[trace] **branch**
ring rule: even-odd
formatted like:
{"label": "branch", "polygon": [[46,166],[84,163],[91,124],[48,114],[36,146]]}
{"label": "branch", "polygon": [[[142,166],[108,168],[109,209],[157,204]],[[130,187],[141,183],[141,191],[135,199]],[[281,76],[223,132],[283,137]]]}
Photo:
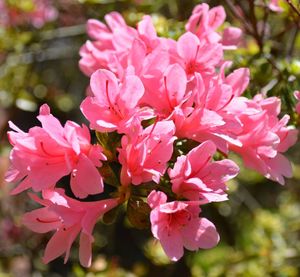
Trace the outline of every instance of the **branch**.
{"label": "branch", "polygon": [[300,17],[300,12],[297,8],[292,2],[291,0],[286,0],[286,1],[295,13]]}

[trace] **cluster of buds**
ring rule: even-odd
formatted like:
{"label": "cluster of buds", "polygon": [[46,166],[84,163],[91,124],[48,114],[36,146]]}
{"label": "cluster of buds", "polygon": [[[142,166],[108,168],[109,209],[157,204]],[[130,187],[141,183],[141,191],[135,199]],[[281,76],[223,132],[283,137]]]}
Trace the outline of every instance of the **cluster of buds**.
{"label": "cluster of buds", "polygon": [[[219,235],[213,223],[201,215],[201,205],[228,200],[226,182],[238,174],[239,168],[227,155],[231,151],[240,155],[246,167],[256,170],[268,178],[284,185],[284,177],[292,177],[290,161],[282,154],[297,141],[297,131],[291,126],[286,126],[290,116],[286,115],[279,119],[281,101],[275,97],[265,98],[259,94],[252,99],[241,96],[249,84],[249,69],[240,67],[229,74],[224,73],[231,67],[231,62],[224,59],[224,51],[235,49],[242,33],[240,29],[229,26],[222,34],[216,31],[225,21],[225,10],[220,6],[210,9],[206,3],[196,6],[186,25],[186,32],[176,41],[170,38],[158,37],[150,16],[144,16],[135,28],[128,26],[120,14],[115,11],[105,16],[106,24],[92,19],[87,22],[87,31],[93,41],[87,41],[80,51],[81,59],[79,63],[81,70],[90,77],[89,95],[83,100],[80,109],[97,136],[97,144],[92,144],[89,129],[68,120],[64,126],[52,115],[47,105],[42,105],[38,118],[42,126],[31,128],[27,134],[10,122],[9,138],[13,148],[10,156],[11,166],[6,176],[7,181],[20,183],[11,193],[19,193],[30,188],[36,193],[30,193],[31,199],[44,207],[25,214],[22,222],[29,228],[40,233],[55,231],[45,250],[44,261],[48,262],[65,253],[67,261],[72,243],[80,232],[80,261],[83,266],[90,266],[94,227],[97,221],[110,210],[127,205],[127,214],[130,221],[137,228],[151,227],[152,234],[161,244],[170,260],[176,261],[184,255],[184,248],[192,251],[214,247],[219,242]],[[65,176],[70,176],[70,186],[64,191],[55,185]],[[88,201],[91,195],[99,195],[98,201]],[[107,194],[107,186],[112,186],[113,193]]]}

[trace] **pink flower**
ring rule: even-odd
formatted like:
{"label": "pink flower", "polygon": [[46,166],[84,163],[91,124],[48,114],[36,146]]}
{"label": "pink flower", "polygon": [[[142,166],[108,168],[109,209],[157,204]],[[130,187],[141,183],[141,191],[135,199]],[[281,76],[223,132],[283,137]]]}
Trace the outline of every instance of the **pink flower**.
{"label": "pink flower", "polygon": [[93,19],[88,20],[87,25],[87,30],[88,34],[91,38],[95,40],[94,42],[88,41],[82,46],[79,53],[81,57],[79,64],[80,69],[87,75],[89,76],[98,69],[102,68],[106,69],[110,68],[110,63],[115,51],[115,47],[113,44],[113,36],[114,38],[113,29],[120,29],[124,33],[133,33],[134,29],[127,26],[127,25],[123,18],[118,12],[112,12],[104,16],[108,26],[97,20]]}
{"label": "pink flower", "polygon": [[226,16],[224,8],[222,6],[218,6],[211,9],[210,10],[208,4],[204,3],[198,5],[194,7],[192,14],[187,23],[185,27],[187,31],[191,32],[197,35],[197,37],[201,39],[205,39],[207,42],[212,43],[218,42],[221,38],[219,34],[215,30],[223,24],[225,20]]}
{"label": "pink flower", "polygon": [[224,23],[226,16],[225,9],[221,6],[217,6],[210,9],[207,3],[196,5],[185,27],[187,31],[194,33],[200,40],[200,41],[205,40],[206,44],[222,43],[223,49],[230,50],[236,49],[236,47],[240,40],[242,33],[241,28],[231,27],[224,28],[223,35],[215,31]]}
{"label": "pink flower", "polygon": [[35,7],[33,11],[29,13],[30,14],[26,17],[31,19],[32,25],[36,28],[41,28],[46,22],[50,22],[56,19],[58,15],[58,12],[53,5],[52,1],[48,0],[33,0]]}
{"label": "pink flower", "polygon": [[141,21],[137,24],[138,37],[144,42],[146,46],[147,52],[148,53],[152,52],[156,47],[158,47],[161,42],[161,40],[157,35],[155,28],[153,24],[152,19],[149,15],[145,15]]}
{"label": "pink flower", "polygon": [[218,149],[224,153],[228,153],[228,142],[238,145],[242,144],[237,139],[237,135],[241,130],[241,124],[237,117],[232,113],[228,107],[235,97],[235,95],[243,92],[248,83],[247,70],[241,69],[235,71],[227,77],[223,76],[224,66],[221,66],[221,74],[215,74],[206,78],[202,78],[201,74],[195,73],[195,84],[193,88],[194,101],[191,97],[187,102],[190,104],[176,109],[172,117],[176,126],[176,135],[181,138],[188,138],[200,142],[207,140],[212,140],[216,145]]}
{"label": "pink flower", "polygon": [[187,32],[181,36],[178,40],[177,45],[177,51],[182,63],[187,75],[194,75],[195,72],[198,72],[202,74],[215,72],[215,67],[220,64],[223,57],[222,45],[217,43],[209,44],[204,41],[200,41],[198,37],[191,32]]}
{"label": "pink flower", "polygon": [[298,102],[296,105],[295,109],[298,114],[300,114],[300,91],[295,91],[294,94],[295,97]]}
{"label": "pink flower", "polygon": [[179,107],[192,96],[187,87],[187,77],[184,70],[181,66],[177,64],[173,64],[168,67],[163,74],[156,79],[160,84],[152,84],[151,88],[148,87],[150,93],[143,98],[143,103],[145,103],[155,110],[154,111],[161,118],[166,118],[170,116],[176,107]]}
{"label": "pink flower", "polygon": [[54,6],[51,0],[32,0],[33,8],[27,11],[21,9],[15,4],[9,4],[5,3],[5,0],[0,0],[0,12],[1,10],[0,18],[0,25],[7,27],[24,25],[25,24],[32,24],[36,28],[40,28],[44,26],[48,22],[50,22],[56,19],[58,15],[58,12]]}
{"label": "pink flower", "polygon": [[53,188],[58,181],[64,176],[71,174],[71,180],[70,184],[73,192],[78,198],[83,198],[90,194],[95,194],[103,192],[103,180],[96,167],[102,166],[100,160],[106,160],[106,158],[102,153],[102,149],[99,145],[90,145],[90,136],[88,128],[84,125],[81,127],[72,121],[68,121],[63,128],[59,121],[51,114],[48,106],[45,103],[40,109],[40,115],[37,117],[42,124],[42,127],[33,127],[26,133],[17,128],[11,121],[10,126],[14,131],[8,132],[9,139],[13,147],[10,156],[11,166],[6,175],[7,182],[20,182],[17,188],[12,191],[13,194],[19,193],[31,187],[36,191],[48,188]]}
{"label": "pink flower", "polygon": [[248,68],[240,68],[235,70],[225,78],[224,77],[224,81],[227,85],[231,86],[234,96],[241,96],[248,86],[250,79],[250,72]]}
{"label": "pink flower", "polygon": [[282,12],[283,10],[279,5],[279,0],[269,0],[268,8],[272,11],[275,12]]}
{"label": "pink flower", "polygon": [[70,198],[65,195],[62,189],[58,189],[54,190],[43,190],[43,199],[38,198],[36,195],[31,195],[31,198],[45,207],[26,213],[23,217],[23,223],[31,230],[38,233],[45,233],[53,230],[55,233],[47,244],[44,255],[43,261],[47,263],[66,253],[64,261],[66,263],[69,257],[71,247],[74,241],[80,232],[79,252],[80,264],[88,268],[91,264],[92,256],[91,252],[92,244],[94,240],[92,233],[96,222],[108,211],[115,207],[118,203],[118,199],[109,199],[92,202],[81,202]]}
{"label": "pink flower", "polygon": [[199,214],[201,210],[199,206],[199,202],[183,202],[177,201],[171,202],[167,202],[167,197],[163,192],[153,191],[148,195],[148,203],[152,210],[150,214],[151,228],[153,236],[159,240],[167,256],[173,261],[179,260],[184,255],[184,247],[189,250],[194,251],[200,248],[206,249],[214,247],[219,242],[219,236],[214,225],[208,219],[199,217]]}
{"label": "pink flower", "polygon": [[137,129],[130,134],[122,137],[122,146],[119,150],[119,160],[122,166],[121,175],[121,181],[122,185],[129,185],[130,183],[137,185],[153,180],[155,183],[159,183],[161,177],[165,172],[167,168],[167,163],[170,159],[173,151],[173,143],[176,138],[174,135],[175,131],[175,127],[172,121],[162,121],[154,124],[143,130],[141,127]]}
{"label": "pink flower", "polygon": [[[80,50],[81,59],[79,63],[80,68],[85,74],[89,76],[98,69],[108,69],[117,74],[119,78],[123,78],[123,71],[130,65],[130,61],[139,59],[139,65],[143,59],[142,54],[147,55],[160,46],[165,40],[158,37],[150,16],[144,16],[142,20],[137,24],[137,29],[127,26],[122,16],[118,12],[113,12],[105,16],[106,21],[108,26],[96,20],[89,20],[87,26],[88,34],[94,41],[87,41]],[[136,57],[130,57],[132,48],[138,49],[138,53],[133,54],[141,54]],[[134,65],[136,68],[137,64]]]}
{"label": "pink flower", "polygon": [[92,130],[93,128],[101,132],[109,132],[117,130],[120,133],[126,133],[126,131],[131,125],[135,118],[141,120],[152,117],[152,112],[146,109],[139,109],[138,104],[144,93],[144,88],[140,79],[136,76],[131,75],[126,77],[123,83],[119,83],[114,74],[106,70],[98,70],[92,75],[90,84],[93,96],[89,96],[81,103],[81,109],[86,118],[90,121]]}
{"label": "pink flower", "polygon": [[240,28],[234,27],[228,27],[224,29],[223,33],[223,37],[221,41],[222,44],[224,49],[226,49],[233,50],[237,48],[237,46],[241,41],[242,34],[242,30]]}
{"label": "pink flower", "polygon": [[284,177],[292,177],[292,171],[290,163],[281,153],[285,152],[290,147],[296,142],[298,132],[293,127],[286,126],[290,117],[286,114],[280,121],[278,117],[280,110],[280,101],[278,98],[274,97],[264,99],[261,95],[257,95],[251,100],[240,98],[235,99],[229,108],[233,112],[235,108],[238,115],[238,117],[241,122],[243,127],[242,132],[237,136],[242,145],[230,145],[230,149],[240,154],[242,157],[246,166],[258,171],[266,177],[282,184],[284,184]]}
{"label": "pink flower", "polygon": [[185,156],[183,155],[178,157],[173,169],[169,169],[168,172],[171,180],[173,192],[180,196],[184,197],[190,200],[201,200],[205,199],[209,202],[216,201],[222,201],[227,200],[227,196],[225,192],[227,189],[225,182],[233,178],[238,174],[239,170],[238,166],[233,161],[226,159],[220,161],[212,162],[211,160],[216,151],[216,146],[210,141],[206,141],[194,148]]}
{"label": "pink flower", "polygon": [[80,69],[85,75],[89,76],[98,69],[102,68],[106,69],[108,68],[109,54],[110,50],[103,46],[99,43],[95,42],[87,41],[80,49],[79,53],[81,57],[79,64]]}

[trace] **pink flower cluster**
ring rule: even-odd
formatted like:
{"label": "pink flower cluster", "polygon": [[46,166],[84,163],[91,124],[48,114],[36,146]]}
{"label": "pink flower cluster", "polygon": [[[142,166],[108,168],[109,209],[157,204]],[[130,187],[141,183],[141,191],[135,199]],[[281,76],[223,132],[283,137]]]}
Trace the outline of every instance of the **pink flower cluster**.
{"label": "pink flower cluster", "polygon": [[34,127],[25,133],[12,124],[9,136],[13,149],[11,153],[11,167],[7,174],[7,181],[20,182],[13,194],[31,188],[35,191],[42,191],[42,199],[32,195],[32,199],[45,207],[26,214],[23,221],[32,231],[40,232],[57,231],[47,245],[44,261],[48,262],[64,253],[68,259],[71,244],[80,232],[80,258],[82,265],[89,266],[91,261],[92,230],[95,223],[105,212],[129,199],[132,187],[138,189],[139,185],[156,184],[156,188],[147,196],[147,202],[151,210],[150,217],[152,234],[160,243],[171,260],[176,261],[183,256],[184,248],[194,251],[200,248],[211,248],[219,242],[219,236],[213,223],[201,216],[201,205],[227,200],[227,181],[235,177],[240,169],[231,159],[213,160],[217,151],[225,157],[231,151],[239,154],[247,167],[254,169],[268,178],[284,184],[284,177],[291,177],[291,164],[283,154],[297,139],[297,131],[287,124],[290,117],[286,115],[279,119],[280,101],[277,97],[264,98],[259,94],[252,99],[241,96],[249,84],[249,72],[247,68],[239,68],[229,74],[225,74],[232,63],[224,59],[223,50],[235,49],[242,33],[238,28],[228,27],[222,35],[217,30],[225,21],[225,12],[221,6],[210,9],[206,3],[196,6],[186,25],[186,31],[177,41],[157,35],[150,16],[144,16],[135,29],[127,25],[119,13],[113,12],[105,16],[106,24],[93,19],[88,21],[87,29],[92,41],[87,41],[80,51],[81,59],[79,63],[82,71],[90,77],[90,93],[81,104],[81,111],[90,123],[90,128],[99,133],[118,133],[121,139],[114,161],[118,161],[122,170],[117,173],[121,188],[119,192],[127,191],[127,198],[120,194],[118,198],[108,199],[95,202],[81,202],[66,196],[62,190],[54,187],[63,176],[70,175],[70,187],[76,198],[84,198],[89,195],[102,193],[105,180],[98,171],[104,161],[111,163],[104,154],[106,149],[91,144],[88,128],[69,121],[63,126],[51,115],[48,105],[42,106],[38,118],[43,127]]}
{"label": "pink flower cluster", "polygon": [[58,12],[53,5],[52,0],[32,0],[33,7],[27,11],[23,11],[16,6],[11,5],[5,0],[0,0],[0,26],[9,27],[14,27],[25,24],[30,24],[37,28],[41,28],[46,23],[54,20],[57,18]]}

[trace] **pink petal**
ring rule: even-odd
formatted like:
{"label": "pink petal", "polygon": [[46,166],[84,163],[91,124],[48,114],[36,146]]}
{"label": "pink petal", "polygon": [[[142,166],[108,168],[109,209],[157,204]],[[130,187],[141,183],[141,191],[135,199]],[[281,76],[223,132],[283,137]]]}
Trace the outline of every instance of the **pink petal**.
{"label": "pink petal", "polygon": [[81,151],[79,142],[78,137],[76,130],[76,127],[78,130],[79,126],[76,124],[78,126],[74,126],[74,122],[69,121],[67,122],[66,122],[64,130],[65,130],[65,137],[66,139],[72,147],[72,148],[77,155],[80,154],[80,150]]}
{"label": "pink petal", "polygon": [[114,103],[119,90],[118,85],[117,79],[113,73],[107,70],[101,69],[100,69],[93,73],[91,77],[90,82],[91,89],[98,102],[100,106],[105,107],[109,107],[111,102],[113,105]]}
{"label": "pink petal", "polygon": [[223,52],[222,45],[218,43],[213,43],[215,44],[205,44],[202,46],[201,47],[199,51],[199,55],[197,55],[197,62],[201,63],[202,65],[207,67],[210,66],[215,66],[220,63],[223,57]]}
{"label": "pink petal", "polygon": [[80,264],[85,267],[89,267],[91,266],[92,256],[92,247],[93,237],[83,232],[81,232],[79,246],[79,254]]}
{"label": "pink petal", "polygon": [[269,159],[266,161],[268,168],[268,173],[264,176],[278,182],[282,185],[284,185],[285,181],[283,177],[288,177],[288,178],[292,177],[292,169],[290,161],[284,156],[282,154],[278,153],[276,157],[271,159]]}
{"label": "pink petal", "polygon": [[66,252],[66,254],[64,262],[66,263],[68,259],[70,251],[71,246],[73,242],[78,234],[80,230],[80,225],[75,225],[75,226],[68,229],[67,230],[61,229],[56,232],[49,241],[46,247],[44,255],[43,260],[44,263],[48,263],[53,260],[60,256]]}
{"label": "pink petal", "polygon": [[90,38],[97,40],[102,38],[103,32],[109,32],[109,30],[106,25],[99,21],[95,19],[89,19],[87,22],[87,32]]}
{"label": "pink petal", "polygon": [[198,37],[191,33],[192,32],[188,32],[184,34],[178,39],[177,45],[177,49],[178,53],[185,61],[186,62],[194,61],[196,58],[196,57],[200,43]]}
{"label": "pink petal", "polygon": [[210,166],[211,172],[212,170],[213,179],[221,182],[225,182],[236,177],[239,172],[239,168],[236,163],[231,160],[228,159],[224,159],[224,160],[213,162]]}
{"label": "pink petal", "polygon": [[209,16],[209,26],[214,30],[221,26],[224,22],[226,17],[226,14],[224,9],[222,6],[218,6],[213,8],[208,12]]}
{"label": "pink petal", "polygon": [[42,208],[25,213],[22,218],[22,223],[29,229],[35,232],[40,233],[44,233],[48,232],[52,230],[55,230],[60,227],[62,223],[61,222],[58,215],[55,213],[51,211],[49,211],[48,207],[44,207],[46,208]]}
{"label": "pink petal", "polygon": [[136,76],[127,76],[124,82],[120,92],[120,98],[122,101],[122,103],[120,103],[121,108],[123,107],[122,106],[126,107],[129,112],[132,112],[132,108],[133,110],[137,105],[139,101],[142,97],[144,93],[144,88],[143,84],[140,79]]}
{"label": "pink petal", "polygon": [[51,113],[50,115],[50,110],[49,105],[45,104],[40,107],[40,115],[36,117],[38,118],[38,119],[41,123],[43,128],[48,134],[48,135],[61,145],[66,147],[69,145],[68,144],[64,138],[64,130],[61,124],[57,118],[55,118]]}
{"label": "pink petal", "polygon": [[125,21],[121,14],[117,12],[114,11],[106,15],[105,16],[104,18],[111,30],[113,30],[117,28],[127,26]]}
{"label": "pink petal", "polygon": [[286,132],[287,132],[285,138],[282,140],[281,140],[279,145],[277,149],[280,152],[285,152],[292,146],[296,143],[298,139],[299,131],[293,127],[292,126],[288,126]]}
{"label": "pink petal", "polygon": [[28,177],[26,177],[23,181],[19,183],[17,187],[13,189],[10,193],[11,195],[15,195],[20,193],[30,188],[33,185],[28,181]]}
{"label": "pink petal", "polygon": [[157,37],[155,28],[153,25],[152,21],[151,16],[145,15],[141,21],[138,24],[137,28],[140,35],[144,40],[144,38],[148,40],[154,39]]}
{"label": "pink petal", "polygon": [[173,107],[178,105],[182,102],[184,95],[186,91],[187,82],[187,78],[185,72],[182,67],[178,64],[174,64],[174,65],[169,66],[165,72],[164,75],[166,79],[166,84],[168,96],[170,103]]}
{"label": "pink petal", "polygon": [[197,172],[209,162],[216,151],[216,147],[214,143],[211,141],[206,141],[201,144],[193,149],[188,153],[188,158],[192,166],[192,170],[193,172]]}
{"label": "pink petal", "polygon": [[189,224],[184,226],[182,230],[183,245],[188,249],[193,251],[198,249],[199,248],[208,249],[214,247],[219,241],[219,235],[216,230],[215,226],[210,221],[205,218],[201,218],[194,220]]}
{"label": "pink petal", "polygon": [[227,84],[231,85],[232,89],[232,93],[233,92],[235,96],[239,96],[244,92],[247,87],[249,83],[250,77],[250,73],[248,68],[239,68],[232,73],[226,77],[226,84]]}
{"label": "pink petal", "polygon": [[140,72],[142,70],[143,64],[141,61],[145,61],[144,60],[147,54],[147,50],[145,44],[139,39],[135,39],[132,44],[131,50],[130,50],[128,58],[128,65],[132,65],[134,67],[136,74]]}
{"label": "pink petal", "polygon": [[241,40],[242,32],[243,31],[239,28],[233,27],[228,27],[224,29],[223,33],[223,37],[222,44],[226,46],[231,46],[233,47],[238,45]]}
{"label": "pink petal", "polygon": [[87,234],[91,235],[93,231],[93,229],[96,223],[104,214],[118,205],[119,198],[111,198],[113,199],[108,199],[92,202],[87,202],[85,203],[89,206],[87,208],[87,212],[83,218],[81,223],[82,225],[82,230]]}
{"label": "pink petal", "polygon": [[[300,100],[300,91],[294,91],[294,97],[298,100]],[[12,128],[11,125],[10,128]]]}
{"label": "pink petal", "polygon": [[153,209],[158,206],[167,202],[167,198],[166,194],[160,191],[156,191],[154,190],[148,195],[147,200],[147,202],[151,208],[152,209]]}
{"label": "pink petal", "polygon": [[97,169],[88,157],[83,154],[81,154],[78,161],[76,166],[73,170],[71,174],[71,188],[76,197],[80,198],[84,198],[91,194],[97,194],[103,192],[103,181],[101,176]]}
{"label": "pink petal", "polygon": [[162,232],[160,237],[159,238],[161,244],[167,256],[173,261],[178,261],[183,255],[184,254],[183,243],[181,235],[178,230],[172,230],[168,231]]}
{"label": "pink petal", "polygon": [[168,202],[164,204],[159,206],[159,211],[162,213],[173,214],[179,211],[183,210],[188,207],[188,204],[183,202],[178,201],[174,201],[172,202]]}

